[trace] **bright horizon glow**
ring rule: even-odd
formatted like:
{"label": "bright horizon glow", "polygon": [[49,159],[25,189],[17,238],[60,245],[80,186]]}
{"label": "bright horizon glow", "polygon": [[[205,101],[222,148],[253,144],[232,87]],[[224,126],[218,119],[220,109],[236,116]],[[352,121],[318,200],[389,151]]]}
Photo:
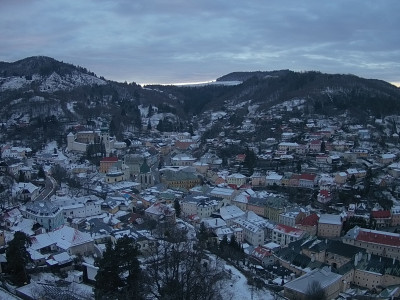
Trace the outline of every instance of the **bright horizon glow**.
{"label": "bright horizon glow", "polygon": [[396,86],[399,87],[400,87],[400,82],[390,82],[391,84]]}
{"label": "bright horizon glow", "polygon": [[189,82],[173,83],[137,83],[142,86],[142,87],[146,85],[156,85],[167,86],[171,85],[175,86],[192,85],[208,84],[211,83],[216,82],[216,80],[210,80],[208,81]]}

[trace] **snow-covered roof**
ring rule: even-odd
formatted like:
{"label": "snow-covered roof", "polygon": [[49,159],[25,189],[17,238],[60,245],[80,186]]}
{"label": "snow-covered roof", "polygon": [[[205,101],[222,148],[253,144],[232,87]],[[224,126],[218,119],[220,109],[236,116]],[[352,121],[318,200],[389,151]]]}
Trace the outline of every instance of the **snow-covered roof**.
{"label": "snow-covered roof", "polygon": [[285,288],[298,291],[299,292],[305,294],[309,286],[309,284],[315,281],[319,283],[322,289],[327,288],[341,279],[342,275],[331,272],[329,267],[325,267],[322,269],[316,269],[308,273],[285,284]]}
{"label": "snow-covered roof", "polygon": [[322,214],[319,219],[319,223],[328,224],[341,225],[342,223],[341,216],[339,215],[326,214]]}
{"label": "snow-covered roof", "polygon": [[234,205],[227,205],[229,206],[224,206],[220,208],[220,214],[222,218],[222,219],[227,220],[234,219],[245,215],[245,211],[244,213],[241,209]]}
{"label": "snow-covered roof", "polygon": [[39,250],[45,247],[52,245],[56,245],[60,248],[66,250],[74,246],[75,246],[90,242],[93,242],[93,240],[90,235],[90,234],[82,232],[73,228],[64,225],[56,230],[46,233],[31,237],[32,244],[31,249],[35,250]]}

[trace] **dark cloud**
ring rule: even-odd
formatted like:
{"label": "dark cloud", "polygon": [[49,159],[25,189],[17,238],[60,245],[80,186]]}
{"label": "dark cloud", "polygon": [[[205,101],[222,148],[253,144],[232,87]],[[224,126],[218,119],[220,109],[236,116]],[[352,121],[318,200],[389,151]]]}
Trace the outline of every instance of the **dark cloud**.
{"label": "dark cloud", "polygon": [[330,1],[233,1],[155,0],[142,1],[120,0],[55,1],[51,0],[22,1],[2,0],[0,4],[0,60],[11,61],[34,55],[45,55],[87,67],[98,74],[114,80],[161,83],[210,80],[232,71],[284,69],[303,70],[316,70],[335,73],[351,73],[369,78],[377,78],[389,81],[400,81],[400,41],[398,37],[400,2],[396,0],[378,1],[363,0],[351,1],[346,0]]}

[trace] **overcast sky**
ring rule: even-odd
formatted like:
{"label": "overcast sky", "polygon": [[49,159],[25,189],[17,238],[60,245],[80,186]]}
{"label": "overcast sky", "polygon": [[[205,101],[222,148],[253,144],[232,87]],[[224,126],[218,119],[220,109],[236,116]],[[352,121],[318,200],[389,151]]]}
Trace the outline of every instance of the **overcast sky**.
{"label": "overcast sky", "polygon": [[377,78],[392,82],[400,82],[400,0],[334,0],[293,1],[257,0],[85,0],[32,0],[28,1],[0,0],[0,61],[12,62],[29,56],[43,55],[84,67],[108,79],[141,83],[175,83],[208,81],[234,71],[247,71],[289,69],[298,71],[315,70],[330,73],[349,73],[368,78]]}

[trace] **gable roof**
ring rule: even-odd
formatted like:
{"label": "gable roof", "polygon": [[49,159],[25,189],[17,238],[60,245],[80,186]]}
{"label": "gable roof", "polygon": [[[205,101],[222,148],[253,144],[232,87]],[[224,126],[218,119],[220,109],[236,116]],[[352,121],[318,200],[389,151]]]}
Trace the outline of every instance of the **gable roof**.
{"label": "gable roof", "polygon": [[371,217],[374,218],[390,218],[391,216],[391,214],[389,210],[383,210],[379,211],[371,211]]}
{"label": "gable roof", "polygon": [[302,220],[297,223],[298,225],[305,226],[317,226],[319,218],[319,216],[315,213],[308,216]]}

